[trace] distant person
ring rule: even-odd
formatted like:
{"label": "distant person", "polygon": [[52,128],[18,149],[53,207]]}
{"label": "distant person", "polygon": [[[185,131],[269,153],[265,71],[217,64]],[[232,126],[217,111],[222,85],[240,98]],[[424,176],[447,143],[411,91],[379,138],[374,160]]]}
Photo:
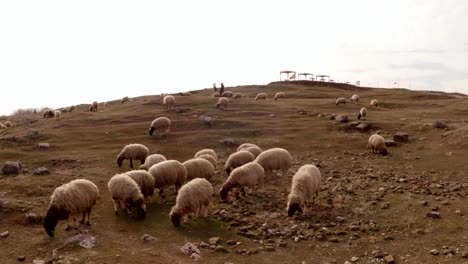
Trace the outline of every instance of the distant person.
{"label": "distant person", "polygon": [[225,84],[221,83],[220,91],[220,95],[221,97],[224,92],[224,85]]}
{"label": "distant person", "polygon": [[217,88],[215,83],[213,83],[213,91],[216,92],[217,92]]}

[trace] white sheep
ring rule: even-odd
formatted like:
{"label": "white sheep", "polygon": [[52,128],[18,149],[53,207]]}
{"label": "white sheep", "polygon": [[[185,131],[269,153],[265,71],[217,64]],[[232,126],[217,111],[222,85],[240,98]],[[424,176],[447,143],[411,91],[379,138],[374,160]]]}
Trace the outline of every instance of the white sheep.
{"label": "white sheep", "polygon": [[210,96],[215,97],[220,97],[220,94],[217,92],[214,93]]}
{"label": "white sheep", "polygon": [[59,110],[55,110],[54,113],[54,118],[56,119],[60,119],[61,115],[61,111]]}
{"label": "white sheep", "polygon": [[351,96],[350,101],[354,103],[359,102],[360,97],[359,96],[358,94],[355,94]]}
{"label": "white sheep", "polygon": [[382,136],[377,134],[372,134],[374,135],[371,135],[368,141],[368,148],[371,148],[373,154],[374,153],[379,153],[383,155],[387,155],[387,149],[385,144],[385,140]]}
{"label": "white sheep", "polygon": [[153,165],[163,161],[165,161],[167,160],[166,157],[160,154],[150,154],[145,160],[144,165],[143,163],[140,167],[140,169],[146,170],[150,170],[148,169]]}
{"label": "white sheep", "polygon": [[225,164],[224,169],[229,176],[231,172],[231,171],[236,168],[241,166],[254,160],[255,160],[255,156],[250,152],[245,150],[241,150],[239,151],[231,154],[228,158]]}
{"label": "white sheep", "polygon": [[227,200],[226,199],[230,190],[235,187],[240,187],[242,192],[245,196],[245,191],[244,187],[252,187],[255,185],[259,185],[263,186],[264,176],[265,178],[265,173],[263,167],[259,164],[255,162],[250,162],[236,168],[232,171],[230,175],[223,185],[221,190],[220,195],[223,200]]}
{"label": "white sheep", "polygon": [[258,93],[255,98],[255,101],[260,100],[266,100],[267,98],[267,97],[266,93]]}
{"label": "white sheep", "polygon": [[132,207],[135,207],[139,218],[144,218],[146,215],[146,206],[143,195],[140,188],[136,182],[128,174],[124,173],[115,175],[108,181],[108,188],[110,193],[113,200],[114,207],[114,211],[117,216],[118,212],[118,204],[123,211],[125,209],[130,216],[132,215],[131,210]]}
{"label": "white sheep", "polygon": [[226,91],[220,96],[228,98],[233,97],[233,92],[229,91]]}
{"label": "white sheep", "polygon": [[363,106],[360,110],[359,114],[358,115],[358,119],[359,121],[362,117],[365,121],[367,114],[367,109],[364,107]]}
{"label": "white sheep", "polygon": [[370,106],[371,107],[377,107],[379,105],[379,101],[377,99],[373,99],[372,101],[371,99]]}
{"label": "white sheep", "polygon": [[43,221],[43,226],[45,230],[50,237],[54,237],[55,228],[59,220],[68,220],[70,215],[83,214],[80,223],[84,224],[87,215],[86,225],[90,225],[90,215],[92,207],[96,204],[96,202],[99,197],[99,191],[96,185],[91,181],[84,179],[77,179],[57,187],[52,194],[50,203],[45,217]]}
{"label": "white sheep", "polygon": [[217,153],[212,149],[203,149],[201,150],[196,153],[195,152],[194,158],[198,158],[200,156],[204,154],[207,154],[212,156],[217,160],[218,158]]}
{"label": "white sheep", "polygon": [[258,163],[264,168],[266,174],[275,170],[280,170],[282,173],[282,175],[286,175],[287,172],[292,165],[292,157],[289,152],[285,149],[281,148],[273,148],[262,152],[254,161]]}
{"label": "white sheep", "polygon": [[11,127],[13,126],[12,122],[8,121],[7,122],[6,120],[5,125],[6,128]]}
{"label": "white sheep", "polygon": [[130,160],[130,168],[134,169],[133,168],[133,159],[138,160],[140,160],[140,164],[144,164],[146,158],[149,154],[149,151],[147,147],[141,144],[127,144],[118,155],[117,158],[117,163],[120,168],[122,165],[123,160],[128,159]]}
{"label": "white sheep", "polygon": [[195,159],[190,159],[182,163],[186,168],[187,172],[187,179],[190,180],[196,178],[204,178],[208,180],[209,180],[214,177],[215,173],[215,167],[208,160],[199,158],[193,158]]}
{"label": "white sheep", "polygon": [[4,124],[2,123],[0,123],[0,129],[5,129],[6,128]]}
{"label": "white sheep", "polygon": [[238,99],[236,98],[242,98],[242,93],[238,92],[234,94],[233,97],[234,98]]}
{"label": "white sheep", "polygon": [[263,150],[257,146],[253,146],[249,147],[241,149],[242,150],[247,151],[253,154],[255,158],[262,153]]}
{"label": "white sheep", "polygon": [[209,154],[203,154],[201,155],[200,155],[196,158],[204,159],[210,162],[214,167],[216,170],[217,163],[217,159],[213,156]]}
{"label": "white sheep", "polygon": [[176,101],[174,96],[170,95],[166,95],[163,99],[163,106],[164,104],[165,108],[170,109],[175,107],[175,103]]}
{"label": "white sheep", "polygon": [[126,96],[122,98],[121,101],[122,104],[131,100],[128,98],[130,97]]}
{"label": "white sheep", "polygon": [[95,101],[90,105],[89,110],[91,112],[97,112],[98,110],[98,103],[99,102]]}
{"label": "white sheep", "polygon": [[342,97],[336,99],[336,104],[337,106],[341,104],[346,104],[346,99]]}
{"label": "white sheep", "polygon": [[132,170],[125,173],[129,176],[137,183],[145,200],[147,201],[149,196],[153,196],[154,192],[154,184],[155,184],[153,176],[145,170]]}
{"label": "white sheep", "polygon": [[181,220],[185,223],[188,214],[192,214],[197,218],[200,214],[203,218],[208,216],[208,208],[210,204],[213,193],[213,188],[210,182],[203,178],[195,178],[183,186],[180,190],[177,196],[175,206],[171,209],[170,216],[172,222],[175,227],[179,227]]}
{"label": "white sheep", "polygon": [[226,110],[229,104],[229,99],[225,97],[220,97],[218,100],[217,105],[216,103],[216,108],[221,108],[222,110]]}
{"label": "white sheep", "polygon": [[177,194],[179,189],[187,180],[187,169],[183,164],[176,160],[168,160],[157,163],[149,168],[148,172],[153,176],[155,184],[155,188],[159,189],[159,195],[164,198],[164,188],[170,186],[175,185],[175,193]]}
{"label": "white sheep", "polygon": [[237,149],[237,151],[241,151],[239,150],[244,149],[250,147],[259,147],[255,144],[251,143],[244,143],[240,145]]}
{"label": "white sheep", "polygon": [[302,166],[295,174],[292,179],[292,183],[290,192],[288,196],[287,208],[289,217],[293,216],[296,211],[298,211],[302,213],[306,211],[307,204],[312,203],[318,195],[320,188],[321,178],[321,174],[319,170],[315,165],[308,164]]}
{"label": "white sheep", "polygon": [[275,99],[276,102],[278,99],[279,98],[286,98],[286,97],[285,93],[281,92],[277,92],[275,95],[274,99]]}
{"label": "white sheep", "polygon": [[165,135],[170,132],[171,121],[169,118],[165,117],[160,117],[153,120],[149,129],[149,134],[151,137],[156,129],[156,132],[160,134]]}

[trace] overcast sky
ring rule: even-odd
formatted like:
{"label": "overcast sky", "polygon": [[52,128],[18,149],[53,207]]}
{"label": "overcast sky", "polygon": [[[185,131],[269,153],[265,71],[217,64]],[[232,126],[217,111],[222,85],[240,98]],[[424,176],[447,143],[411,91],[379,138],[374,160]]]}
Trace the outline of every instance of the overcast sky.
{"label": "overcast sky", "polygon": [[290,70],[331,75],[335,80],[360,81],[362,85],[386,87],[396,82],[397,86],[415,89],[468,92],[468,1],[456,0],[326,1],[287,1],[265,0],[207,1],[203,0],[171,1],[39,1],[0,1],[0,85],[1,93],[0,114],[8,114],[19,108],[48,106],[53,108],[75,104],[116,99],[126,96],[135,96],[192,90],[211,87],[214,82],[230,86],[248,84],[265,84],[279,79],[279,70]]}

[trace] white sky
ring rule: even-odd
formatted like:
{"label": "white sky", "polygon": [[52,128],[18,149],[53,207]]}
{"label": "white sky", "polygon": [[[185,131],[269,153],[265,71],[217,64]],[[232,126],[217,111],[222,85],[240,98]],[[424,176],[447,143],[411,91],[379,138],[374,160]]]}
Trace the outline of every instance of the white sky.
{"label": "white sky", "polygon": [[211,87],[213,82],[229,86],[247,84],[264,84],[278,80],[280,69],[331,75],[336,80],[361,81],[361,85],[385,87],[396,82],[401,87],[416,89],[468,92],[468,0],[392,0],[324,1],[300,0],[288,1],[264,0],[210,1],[206,0],[168,1],[39,1],[0,1],[0,85],[1,93],[0,114],[8,114],[19,108],[48,106],[53,108],[75,104],[118,99],[124,96],[135,96],[192,90]]}

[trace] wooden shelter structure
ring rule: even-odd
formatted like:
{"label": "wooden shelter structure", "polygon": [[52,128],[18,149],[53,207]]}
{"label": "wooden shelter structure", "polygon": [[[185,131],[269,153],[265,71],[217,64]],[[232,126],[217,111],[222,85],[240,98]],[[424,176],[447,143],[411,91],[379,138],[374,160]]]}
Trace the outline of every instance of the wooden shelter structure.
{"label": "wooden shelter structure", "polygon": [[319,81],[327,81],[327,78],[329,83],[330,81],[330,76],[328,75],[316,75],[316,80]]}
{"label": "wooden shelter structure", "polygon": [[294,71],[280,71],[280,81],[282,81],[282,78],[283,74],[286,74],[286,78],[285,81],[289,81],[291,79],[295,79],[296,77],[296,72]]}
{"label": "wooden shelter structure", "polygon": [[[314,75],[311,73],[299,73],[298,75],[298,79],[301,79],[301,76],[305,77],[304,78],[304,80],[309,80],[314,80]],[[308,76],[310,76],[310,78],[308,79]]]}

